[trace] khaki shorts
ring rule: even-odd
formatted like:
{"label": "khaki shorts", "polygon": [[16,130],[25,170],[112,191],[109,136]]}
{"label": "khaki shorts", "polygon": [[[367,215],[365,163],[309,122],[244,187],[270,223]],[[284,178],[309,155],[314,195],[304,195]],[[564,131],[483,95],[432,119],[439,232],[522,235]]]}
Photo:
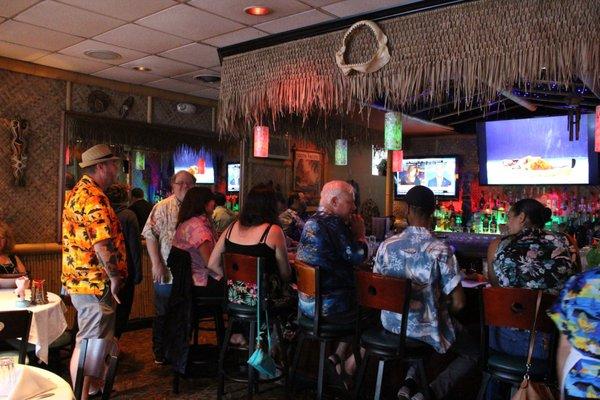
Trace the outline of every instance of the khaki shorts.
{"label": "khaki shorts", "polygon": [[76,337],[77,342],[84,338],[112,338],[114,334],[115,320],[116,315],[115,310],[116,309],[109,285],[106,284],[104,294],[101,296],[82,294],[71,294],[71,300],[77,312],[77,318],[79,330]]}

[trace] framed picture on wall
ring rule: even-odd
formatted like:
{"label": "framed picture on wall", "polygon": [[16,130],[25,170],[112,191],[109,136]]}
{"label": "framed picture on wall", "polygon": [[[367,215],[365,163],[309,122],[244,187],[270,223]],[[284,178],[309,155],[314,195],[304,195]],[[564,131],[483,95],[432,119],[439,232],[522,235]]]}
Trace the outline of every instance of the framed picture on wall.
{"label": "framed picture on wall", "polygon": [[323,181],[323,154],[315,151],[301,150],[294,150],[293,167],[293,181],[292,183],[293,191],[302,192],[308,195],[314,201],[318,200]]}

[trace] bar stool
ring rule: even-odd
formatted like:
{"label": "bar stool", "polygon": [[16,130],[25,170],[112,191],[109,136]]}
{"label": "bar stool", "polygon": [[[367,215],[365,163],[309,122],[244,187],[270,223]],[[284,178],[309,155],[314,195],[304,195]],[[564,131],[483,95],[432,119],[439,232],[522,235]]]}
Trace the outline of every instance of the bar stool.
{"label": "bar stool", "polygon": [[[421,389],[428,391],[423,360],[431,353],[432,348],[423,342],[406,337],[408,318],[404,318],[409,312],[411,293],[411,280],[381,275],[363,270],[355,271],[358,304],[357,335],[360,339],[361,346],[365,348],[365,355],[358,371],[354,395],[357,399],[361,393],[367,365],[370,359],[375,358],[378,362],[378,367],[375,390],[374,399],[380,399],[385,363],[389,361],[398,361],[416,363],[420,382],[425,387]],[[386,330],[381,325],[380,320],[375,322],[375,326],[363,330],[364,320],[362,316],[365,309],[384,310],[402,314],[400,333],[396,334]],[[375,315],[379,317],[379,312]]]}
{"label": "bar stool", "polygon": [[[490,348],[489,343],[489,326],[521,329],[531,331],[535,317],[535,313],[538,291],[524,288],[501,288],[491,287],[480,290],[481,308],[480,314],[481,347],[483,375],[479,393],[477,399],[483,399],[490,380],[494,379],[517,387],[523,379],[526,368],[527,355],[519,356],[510,355]],[[556,381],[555,369],[557,336],[555,326],[545,312],[556,301],[556,296],[543,292],[541,300],[536,328],[536,332],[543,332],[551,335],[551,343],[549,347],[549,358],[545,360],[532,358],[531,367],[529,374],[531,381],[551,383]]]}
{"label": "bar stool", "polygon": [[315,313],[313,318],[307,317],[298,310],[298,324],[301,330],[300,331],[299,339],[290,373],[289,386],[286,391],[288,393],[292,392],[294,388],[297,368],[303,345],[306,340],[313,340],[319,342],[319,363],[317,379],[317,391],[316,398],[321,400],[323,396],[324,380],[324,369],[326,358],[325,352],[327,344],[334,341],[338,341],[353,335],[355,331],[355,322],[343,324],[325,320],[322,314],[322,305],[319,268],[300,261],[296,260],[294,265],[297,275],[297,282],[298,292],[315,298]]}
{"label": "bar stool", "polygon": [[[217,399],[221,399],[225,391],[225,378],[237,382],[247,383],[247,397],[251,399],[254,392],[258,390],[258,383],[265,383],[287,378],[287,369],[285,365],[281,376],[270,379],[260,379],[256,376],[254,368],[248,366],[248,374],[246,379],[235,378],[225,371],[225,359],[233,329],[234,324],[249,326],[248,337],[248,353],[246,360],[254,353],[255,349],[257,322],[256,307],[227,301],[228,325],[222,343],[218,365],[218,384]],[[262,279],[261,283],[266,282],[266,259],[262,257],[255,257],[246,255],[230,253],[224,253],[222,257],[223,261],[225,278],[227,282],[242,282],[248,285],[257,285],[258,279]],[[271,305],[268,299],[268,289],[260,292],[260,298],[256,299],[261,302],[261,309],[266,311],[274,325],[280,340],[280,345],[283,345],[281,325],[277,317],[277,313]],[[260,284],[262,288],[268,286]]]}

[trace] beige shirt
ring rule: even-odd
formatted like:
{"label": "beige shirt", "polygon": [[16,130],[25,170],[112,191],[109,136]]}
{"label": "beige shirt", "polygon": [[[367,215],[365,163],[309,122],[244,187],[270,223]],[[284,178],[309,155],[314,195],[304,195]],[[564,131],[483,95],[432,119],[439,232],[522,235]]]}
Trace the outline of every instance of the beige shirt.
{"label": "beige shirt", "polygon": [[[159,242],[160,253],[165,266],[167,265],[167,261],[171,248],[176,229],[178,215],[181,202],[173,195],[156,204],[153,208],[143,229],[142,236],[147,239],[152,238]],[[172,283],[172,275],[168,269],[168,275],[163,283]]]}

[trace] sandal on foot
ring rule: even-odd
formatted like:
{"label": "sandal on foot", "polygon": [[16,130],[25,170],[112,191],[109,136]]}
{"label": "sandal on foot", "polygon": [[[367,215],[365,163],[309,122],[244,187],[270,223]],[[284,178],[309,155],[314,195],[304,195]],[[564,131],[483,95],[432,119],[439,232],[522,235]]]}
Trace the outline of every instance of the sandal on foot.
{"label": "sandal on foot", "polygon": [[398,392],[397,395],[398,400],[411,400],[412,397],[414,392],[417,387],[417,384],[415,380],[411,378],[409,378],[404,381],[403,385]]}
{"label": "sandal on foot", "polygon": [[[340,358],[337,354],[332,354],[327,360],[325,364],[325,370],[327,374],[327,380],[330,385],[343,392],[349,393],[349,388],[348,384],[345,379],[348,377],[343,367],[342,362]],[[340,373],[337,372],[337,368],[338,364],[340,367]]]}

